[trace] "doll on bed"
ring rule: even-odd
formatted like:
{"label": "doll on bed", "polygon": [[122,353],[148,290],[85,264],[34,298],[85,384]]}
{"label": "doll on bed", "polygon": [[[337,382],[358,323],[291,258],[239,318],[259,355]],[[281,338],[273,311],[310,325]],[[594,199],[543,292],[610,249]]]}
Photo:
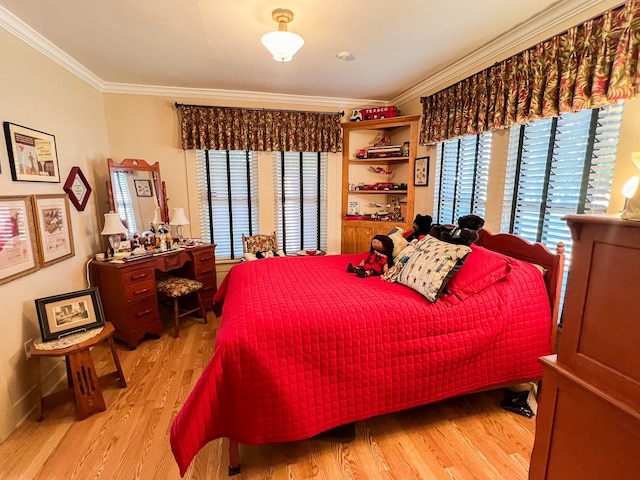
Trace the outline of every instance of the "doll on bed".
{"label": "doll on bed", "polygon": [[386,235],[379,234],[374,236],[371,242],[370,250],[365,258],[361,261],[359,265],[355,267],[349,262],[346,270],[350,273],[355,273],[360,278],[365,278],[371,276],[379,276],[387,272],[389,268],[393,265],[393,257],[392,255],[394,246],[391,238]]}

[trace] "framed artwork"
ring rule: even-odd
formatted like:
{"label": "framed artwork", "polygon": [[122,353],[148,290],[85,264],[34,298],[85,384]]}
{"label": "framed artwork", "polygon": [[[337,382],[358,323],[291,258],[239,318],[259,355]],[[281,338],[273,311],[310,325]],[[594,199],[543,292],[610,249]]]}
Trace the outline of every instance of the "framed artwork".
{"label": "framed artwork", "polygon": [[48,195],[34,195],[33,199],[38,237],[38,248],[43,267],[45,267],[71,257],[75,255],[68,197],[64,194],[50,194]]}
{"label": "framed artwork", "polygon": [[26,181],[60,183],[60,178],[55,139],[52,135],[25,127],[8,122],[4,122],[4,130],[13,181]]}
{"label": "framed artwork", "polygon": [[424,157],[420,157],[415,159],[414,168],[414,186],[428,186],[430,156],[426,156]]}
{"label": "framed artwork", "polygon": [[40,259],[37,247],[36,232],[32,200],[30,196],[0,196],[0,284],[2,284],[36,271],[40,268]]}
{"label": "framed artwork", "polygon": [[78,211],[83,211],[85,208],[92,190],[84,175],[78,166],[73,166],[65,183],[63,189],[68,195],[70,200]]}
{"label": "framed artwork", "polygon": [[103,326],[105,322],[103,309],[97,288],[93,287],[88,289],[37,299],[35,301],[42,338],[44,342],[58,339],[65,336]]}
{"label": "framed artwork", "polygon": [[138,197],[151,197],[153,193],[150,180],[144,179],[134,179],[136,193]]}

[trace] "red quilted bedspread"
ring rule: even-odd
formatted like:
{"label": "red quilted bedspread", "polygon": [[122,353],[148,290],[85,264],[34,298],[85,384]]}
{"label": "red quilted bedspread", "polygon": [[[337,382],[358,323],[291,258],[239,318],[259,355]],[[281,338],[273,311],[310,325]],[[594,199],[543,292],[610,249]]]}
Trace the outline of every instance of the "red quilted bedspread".
{"label": "red quilted bedspread", "polygon": [[418,293],[401,284],[384,282],[378,277],[362,279],[346,272],[347,262],[357,263],[363,255],[337,255],[333,256],[273,258],[237,264],[229,273],[218,297],[225,293],[222,319],[213,356],[172,425],[170,443],[182,475],[196,454],[208,441],[226,436],[246,445],[301,440],[343,424],[436,401],[505,382],[534,378],[542,375],[538,357],[550,353],[550,309],[541,275],[533,266],[513,260],[510,275],[462,301],[446,294],[432,304]]}

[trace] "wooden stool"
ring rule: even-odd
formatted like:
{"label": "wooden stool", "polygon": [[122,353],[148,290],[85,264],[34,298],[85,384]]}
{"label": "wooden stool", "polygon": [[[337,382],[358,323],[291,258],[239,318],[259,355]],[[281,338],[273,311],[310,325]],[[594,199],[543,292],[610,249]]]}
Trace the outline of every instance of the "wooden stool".
{"label": "wooden stool", "polygon": [[203,304],[199,303],[198,307],[180,310],[179,305],[179,298],[196,292],[201,289],[203,285],[201,282],[185,278],[172,276],[168,276],[156,282],[156,287],[158,291],[173,300],[173,304],[175,328],[175,337],[179,338],[179,328],[180,318],[197,311],[201,312],[205,324],[207,323],[206,308]]}
{"label": "wooden stool", "polygon": [[[53,400],[68,396],[72,390],[75,397],[78,419],[82,420],[95,411],[104,411],[106,408],[100,383],[109,380],[119,378],[122,388],[127,386],[126,382],[115,347],[113,336],[115,330],[113,324],[106,322],[101,332],[86,340],[63,348],[41,349],[31,346],[30,353],[35,362],[36,384],[36,391],[38,399],[38,421],[43,420],[43,404],[45,400]],[[65,356],[68,384],[69,388],[44,397],[42,395],[42,385],[40,357]],[[98,377],[95,368],[89,348],[104,340],[108,340],[116,368],[114,372]]]}

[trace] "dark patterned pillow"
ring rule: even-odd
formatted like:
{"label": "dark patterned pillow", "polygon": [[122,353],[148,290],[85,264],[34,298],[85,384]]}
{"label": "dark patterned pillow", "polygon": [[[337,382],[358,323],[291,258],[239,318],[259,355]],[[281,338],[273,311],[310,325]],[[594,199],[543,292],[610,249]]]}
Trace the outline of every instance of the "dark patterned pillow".
{"label": "dark patterned pillow", "polygon": [[435,302],[446,285],[448,280],[462,264],[465,258],[472,250],[467,246],[450,244],[427,235],[416,244],[416,249],[400,272],[397,281],[417,291],[423,295],[431,302]]}

